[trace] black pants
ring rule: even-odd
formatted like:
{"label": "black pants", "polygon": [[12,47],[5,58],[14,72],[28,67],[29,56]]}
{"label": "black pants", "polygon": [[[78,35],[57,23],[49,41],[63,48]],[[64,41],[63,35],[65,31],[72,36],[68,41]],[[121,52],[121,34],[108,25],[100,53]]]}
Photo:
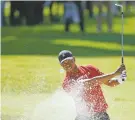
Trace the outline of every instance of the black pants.
{"label": "black pants", "polygon": [[90,117],[83,116],[79,115],[74,119],[77,120],[110,120],[109,115],[105,112],[100,112],[102,113],[97,113]]}

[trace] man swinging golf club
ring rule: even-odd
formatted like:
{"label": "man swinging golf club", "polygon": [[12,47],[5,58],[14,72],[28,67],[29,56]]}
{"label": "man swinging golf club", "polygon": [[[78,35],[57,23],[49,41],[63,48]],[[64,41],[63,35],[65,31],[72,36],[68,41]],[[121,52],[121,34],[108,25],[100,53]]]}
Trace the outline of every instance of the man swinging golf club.
{"label": "man swinging golf club", "polygon": [[122,35],[121,39],[122,49],[122,56],[121,63],[122,63],[116,71],[111,73],[107,74],[102,73],[99,69],[91,65],[83,66],[77,66],[75,62],[75,57],[73,56],[71,51],[65,50],[61,51],[59,54],[59,62],[66,72],[66,76],[64,80],[63,85],[64,90],[70,94],[73,98],[75,102],[76,107],[77,115],[75,120],[110,120],[109,116],[106,111],[107,111],[108,106],[106,102],[101,88],[101,84],[104,84],[113,87],[123,83],[126,79],[126,69],[124,64],[123,45],[123,7],[122,5],[116,4],[116,6],[121,7],[122,11]]}
{"label": "man swinging golf club", "polygon": [[[103,74],[103,73],[99,71],[99,69],[91,65],[83,66],[77,66],[75,62],[75,58],[69,50],[64,50],[60,52],[58,58],[61,65],[64,69],[66,72],[66,76],[64,80],[63,85],[64,90],[70,94],[73,98],[75,102],[76,107],[77,115],[75,120],[110,120],[110,119],[106,111],[107,111],[108,106],[106,102],[101,88],[101,84],[104,84],[112,87],[120,84],[125,81],[121,80],[123,79],[126,80],[126,72],[125,65],[123,64],[114,72],[107,74]],[[121,77],[121,79],[116,79],[110,80],[113,78],[117,76],[120,75]]]}

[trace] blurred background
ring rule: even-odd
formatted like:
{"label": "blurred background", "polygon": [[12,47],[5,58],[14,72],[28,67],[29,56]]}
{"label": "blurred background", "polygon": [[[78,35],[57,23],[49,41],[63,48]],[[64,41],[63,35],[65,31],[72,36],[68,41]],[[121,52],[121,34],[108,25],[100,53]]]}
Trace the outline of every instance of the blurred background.
{"label": "blurred background", "polygon": [[[57,58],[59,52],[64,49],[71,50],[76,58],[77,65],[84,65],[91,64],[99,68],[102,72],[106,73],[113,72],[121,63],[121,30],[122,26],[121,13],[121,9],[114,4],[118,3],[123,5],[124,11],[124,60],[127,70],[128,79],[125,83],[115,88],[108,88],[107,86],[103,86],[104,93],[107,101],[110,107],[109,107],[108,111],[112,120],[125,120],[129,119],[131,120],[135,119],[134,113],[135,109],[135,96],[132,94],[135,89],[135,1],[1,1],[1,93],[2,97],[1,112],[2,110],[1,119],[4,120],[31,120],[29,116],[33,116],[31,113],[40,102],[44,101],[61,88],[61,85],[65,74],[60,65]],[[48,115],[46,111],[52,116],[52,112],[55,113],[55,111],[60,111],[65,120],[69,119],[64,112],[61,107],[57,106],[53,111],[50,106],[47,110],[43,110],[43,119],[37,119],[40,120],[55,120],[50,118],[45,118],[44,114]],[[64,100],[62,98],[63,94],[59,93],[57,97],[53,97],[58,105],[63,106],[66,111]],[[74,120],[74,116],[70,114],[71,120]],[[67,113],[72,112],[71,109],[67,109]],[[60,102],[60,97],[64,101]],[[55,114],[56,118],[60,114]],[[69,102],[68,106],[70,106]]]}
{"label": "blurred background", "polygon": [[[114,5],[117,4],[115,3],[122,4],[124,7],[124,14],[127,16],[134,16],[135,6],[135,5],[134,1],[1,1],[1,26],[25,26],[23,25],[29,26],[49,24],[62,24],[62,22],[65,26],[65,31],[69,31],[69,28],[70,24],[74,23],[78,23],[79,26],[81,31],[85,31],[86,25],[87,27],[87,21],[90,21],[91,19],[95,19],[97,26],[97,32],[101,32],[102,30],[102,25],[104,21],[106,22],[108,30],[108,32],[111,32],[113,27],[113,19],[115,19],[118,15],[120,18],[121,8]],[[93,25],[92,22],[91,25]]]}

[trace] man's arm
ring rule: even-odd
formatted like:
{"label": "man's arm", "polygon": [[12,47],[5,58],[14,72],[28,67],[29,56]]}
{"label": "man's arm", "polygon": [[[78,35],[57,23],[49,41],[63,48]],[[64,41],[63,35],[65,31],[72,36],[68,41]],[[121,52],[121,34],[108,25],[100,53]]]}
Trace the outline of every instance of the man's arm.
{"label": "man's arm", "polygon": [[115,73],[111,73],[109,74],[105,74],[91,78],[92,79],[85,79],[81,81],[87,84],[95,83],[95,82],[100,84],[105,83],[103,84],[109,83],[110,79],[111,79],[117,75]]}
{"label": "man's arm", "polygon": [[112,83],[111,79],[119,75],[121,75],[122,71],[126,70],[125,69],[125,65],[123,64],[114,72],[109,74],[105,74],[91,78],[92,79],[87,79],[80,81],[83,82],[88,85],[89,83],[91,85],[96,83],[101,84],[102,84],[102,83],[107,85],[110,86],[118,85],[119,84],[116,80],[115,82],[113,81]]}
{"label": "man's arm", "polygon": [[105,83],[104,84],[108,86],[112,87],[116,86],[120,84],[117,79],[116,77],[115,80],[110,80]]}

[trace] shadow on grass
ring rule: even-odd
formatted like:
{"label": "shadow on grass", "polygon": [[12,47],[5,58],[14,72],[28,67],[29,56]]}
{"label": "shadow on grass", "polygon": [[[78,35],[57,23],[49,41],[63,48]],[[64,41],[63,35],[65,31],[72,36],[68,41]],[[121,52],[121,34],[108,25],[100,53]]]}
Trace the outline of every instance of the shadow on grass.
{"label": "shadow on grass", "polygon": [[[84,34],[80,32],[71,33],[67,33],[63,32],[62,27],[64,26],[60,26],[58,27],[57,25],[52,27],[46,26],[47,27],[42,26],[32,27],[17,27],[13,28],[11,27],[2,29],[2,38],[1,42],[2,50],[2,55],[53,55],[57,55],[61,50],[66,49],[71,50],[74,54],[76,56],[95,56],[120,56],[121,54],[121,35],[116,33],[103,33],[99,34],[95,33],[84,33]],[[129,56],[135,56],[135,35],[124,35],[124,46],[126,46],[131,50],[125,49],[124,51],[124,55]],[[92,45],[77,45],[80,40],[80,44],[87,41],[90,44],[92,43],[90,42],[96,42],[92,44],[96,44],[93,46]],[[113,46],[114,48],[113,49],[109,49],[111,46],[111,44],[116,44],[120,45],[118,47],[117,45],[115,50],[115,46]],[[61,44],[56,44],[55,42],[56,40],[60,40]],[[76,45],[72,45],[72,39],[75,43],[76,40]],[[65,42],[65,41],[69,41],[70,45],[66,43]],[[105,48],[101,46],[104,44]],[[96,47],[95,46],[97,44],[98,44]]]}

